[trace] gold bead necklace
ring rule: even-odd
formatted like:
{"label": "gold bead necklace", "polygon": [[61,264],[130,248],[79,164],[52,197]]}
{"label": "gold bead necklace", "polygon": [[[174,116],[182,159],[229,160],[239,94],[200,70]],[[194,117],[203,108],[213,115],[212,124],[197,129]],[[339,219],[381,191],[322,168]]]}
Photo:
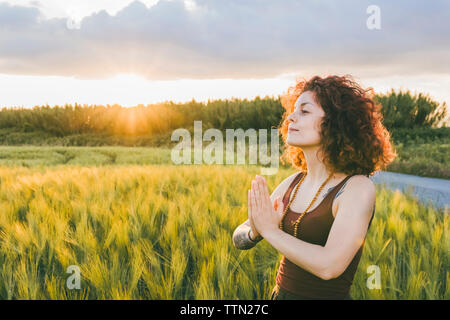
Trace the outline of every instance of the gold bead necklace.
{"label": "gold bead necklace", "polygon": [[[323,188],[333,175],[333,171],[328,177],[322,184],[315,195],[308,207],[306,209],[293,224],[294,226],[294,236],[297,237],[298,231],[298,226],[301,220],[305,214],[309,209],[315,201],[318,196]],[[307,174],[307,172],[305,172],[305,174],[297,185],[292,198],[289,202],[285,209],[279,226],[282,231],[283,229],[283,221],[289,209],[291,204],[295,198],[300,185],[301,185],[303,181]]]}

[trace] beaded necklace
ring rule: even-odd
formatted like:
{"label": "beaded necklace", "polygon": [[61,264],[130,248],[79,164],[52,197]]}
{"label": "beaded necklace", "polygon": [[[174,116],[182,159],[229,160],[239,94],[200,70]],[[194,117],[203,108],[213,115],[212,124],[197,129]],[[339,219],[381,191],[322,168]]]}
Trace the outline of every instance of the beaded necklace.
{"label": "beaded necklace", "polygon": [[[306,209],[293,224],[294,226],[294,236],[297,237],[298,231],[298,226],[301,220],[305,214],[309,209],[315,201],[318,196],[323,188],[333,175],[333,171],[328,177],[322,184],[315,195],[308,207]],[[282,231],[283,229],[283,221],[289,209],[291,204],[295,198],[296,195],[299,188],[307,174],[307,172],[305,172],[305,174],[297,185],[292,198],[289,202],[285,209],[281,220],[279,226]]]}

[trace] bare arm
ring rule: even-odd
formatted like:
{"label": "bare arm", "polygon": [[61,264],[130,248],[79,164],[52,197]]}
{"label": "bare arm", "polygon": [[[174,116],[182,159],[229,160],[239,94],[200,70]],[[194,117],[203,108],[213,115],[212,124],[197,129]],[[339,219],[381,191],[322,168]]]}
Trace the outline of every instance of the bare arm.
{"label": "bare arm", "polygon": [[[238,249],[247,250],[253,248],[257,243],[263,239],[262,236],[257,233],[255,229],[252,229],[251,224],[249,219],[248,219],[236,228],[234,232],[232,237],[234,246]],[[273,206],[275,199],[280,196],[283,196],[289,186],[295,177],[298,173],[298,171],[281,182],[273,192],[270,197]],[[249,239],[249,231],[250,233],[251,239]]]}

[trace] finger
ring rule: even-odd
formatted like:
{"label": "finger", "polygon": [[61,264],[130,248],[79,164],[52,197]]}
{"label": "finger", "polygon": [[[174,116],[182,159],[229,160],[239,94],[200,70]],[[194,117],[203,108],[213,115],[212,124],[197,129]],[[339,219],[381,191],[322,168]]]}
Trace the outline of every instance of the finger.
{"label": "finger", "polygon": [[259,209],[261,210],[262,208],[262,204],[261,189],[260,184],[257,178],[255,185],[255,189],[256,203]]}
{"label": "finger", "polygon": [[253,180],[252,183],[252,190],[253,204],[256,206],[254,207],[257,211],[258,205],[258,201],[257,197],[258,199],[257,192],[257,184],[256,180]]}
{"label": "finger", "polygon": [[250,206],[252,209],[252,213],[255,209],[253,195],[253,190],[252,188],[249,192],[249,200]]}
{"label": "finger", "polygon": [[253,209],[251,195],[251,190],[248,190],[248,204],[249,218],[251,221],[253,213]]}
{"label": "finger", "polygon": [[266,206],[270,206],[271,208],[272,204],[270,198],[269,192],[268,190],[268,186],[266,181],[263,177],[262,179],[262,184],[263,196],[265,203]]}
{"label": "finger", "polygon": [[252,214],[256,214],[255,215],[259,214],[259,209],[257,201],[257,196],[256,198],[255,190],[253,190],[251,191],[252,205]]}
{"label": "finger", "polygon": [[264,193],[264,189],[263,182],[261,176],[260,178],[259,176],[257,185],[258,189],[258,192],[259,204],[261,208],[263,208],[267,205],[266,204]]}
{"label": "finger", "polygon": [[267,182],[265,179],[263,183],[264,184],[264,188],[265,194],[267,198],[270,198],[270,195]]}

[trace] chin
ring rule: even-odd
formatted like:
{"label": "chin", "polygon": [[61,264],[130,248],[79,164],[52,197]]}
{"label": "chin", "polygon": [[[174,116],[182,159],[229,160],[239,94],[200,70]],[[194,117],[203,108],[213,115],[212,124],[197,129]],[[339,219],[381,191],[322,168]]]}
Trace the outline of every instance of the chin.
{"label": "chin", "polygon": [[303,144],[301,142],[293,140],[290,140],[289,137],[286,141],[286,144],[294,147],[302,147]]}
{"label": "chin", "polygon": [[287,138],[286,143],[287,145],[295,147],[304,148],[309,148],[313,147],[320,146],[319,144],[315,142],[311,143],[305,143],[304,141],[300,141],[292,139]]}

